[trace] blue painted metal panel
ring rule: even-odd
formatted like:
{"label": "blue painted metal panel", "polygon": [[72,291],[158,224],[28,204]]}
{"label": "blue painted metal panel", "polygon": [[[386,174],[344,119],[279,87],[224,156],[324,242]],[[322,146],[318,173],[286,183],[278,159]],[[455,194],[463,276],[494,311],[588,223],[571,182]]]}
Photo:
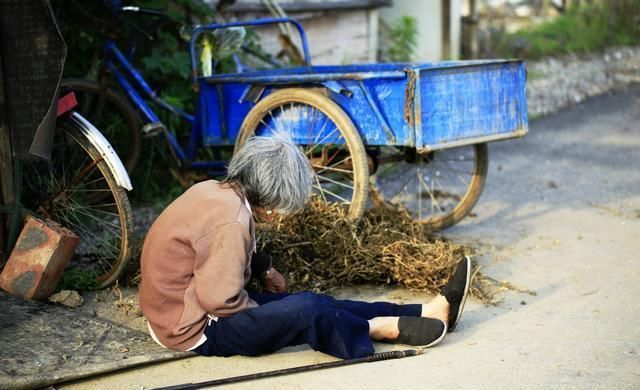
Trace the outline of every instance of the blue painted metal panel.
{"label": "blue painted metal panel", "polygon": [[[275,89],[289,86],[318,87],[328,80],[337,80],[348,94],[331,92],[330,96],[352,120],[366,145],[399,145],[434,148],[456,142],[485,142],[487,137],[505,137],[523,135],[527,127],[525,88],[526,77],[523,63],[518,61],[485,61],[454,61],[430,64],[371,64],[344,66],[321,66],[230,74],[200,79],[201,102],[199,112],[202,117],[202,132],[205,145],[233,144],[242,122],[254,104],[240,101],[248,85],[266,85],[263,98]],[[298,110],[295,115],[285,118],[288,130],[299,143],[309,143],[308,128],[304,126],[305,112]],[[223,101],[218,115],[211,109]]]}
{"label": "blue painted metal panel", "polygon": [[[400,79],[370,79],[362,81],[365,90],[359,86],[360,82],[355,80],[343,80],[342,84],[352,93],[351,97],[336,94],[331,96],[352,120],[359,132],[364,143],[370,145],[407,144],[410,136],[410,128],[402,118],[406,80]],[[385,123],[390,127],[390,131],[395,138],[394,142],[383,129]],[[370,104],[375,104],[379,110],[381,118],[377,116]],[[371,102],[364,94],[369,93]]]}
{"label": "blue painted metal panel", "polygon": [[222,92],[224,107],[223,119],[227,132],[227,136],[225,144],[234,144],[241,126],[245,118],[255,103],[244,101],[243,103],[241,100],[245,90],[246,84],[235,83],[233,84],[224,84],[220,86]]}
{"label": "blue painted metal panel", "polygon": [[253,103],[240,101],[246,89],[246,84],[235,83],[215,84],[201,82],[199,92],[199,102],[197,110],[197,114],[200,118],[200,131],[202,135],[202,142],[204,146],[233,145],[243,121],[250,110],[253,106]]}
{"label": "blue painted metal panel", "polygon": [[222,144],[222,123],[219,107],[219,98],[216,92],[216,86],[212,84],[201,84],[199,89],[197,113],[196,117],[199,119],[195,122],[200,126],[198,130],[202,137],[203,145],[208,146]]}
{"label": "blue painted metal panel", "polygon": [[468,141],[472,143],[475,139],[509,134],[522,135],[527,131],[527,116],[525,90],[526,74],[523,62],[511,62],[507,63],[483,64],[441,69],[436,68],[420,69],[419,80],[421,106],[420,119],[422,123],[422,137],[418,141],[417,147],[437,148],[446,143]]}

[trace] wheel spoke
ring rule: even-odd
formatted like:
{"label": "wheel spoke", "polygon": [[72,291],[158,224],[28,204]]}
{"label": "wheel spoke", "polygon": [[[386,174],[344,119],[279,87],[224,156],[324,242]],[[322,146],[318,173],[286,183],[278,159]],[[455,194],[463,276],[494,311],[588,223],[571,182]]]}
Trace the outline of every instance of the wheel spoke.
{"label": "wheel spoke", "polygon": [[330,177],[323,176],[319,176],[324,180],[330,182],[352,190],[354,189],[354,187],[339,181],[328,178]]}
{"label": "wheel spoke", "polygon": [[352,170],[348,170],[337,168],[336,168],[329,166],[312,165],[312,167],[321,170],[316,172],[317,174],[322,173],[326,171],[340,172],[343,173],[352,174],[353,172]]}
{"label": "wheel spoke", "polygon": [[444,166],[446,166],[448,170],[456,174],[456,176],[464,186],[468,186],[468,181],[462,178],[461,173],[463,173],[469,175],[473,175],[473,171],[471,172],[466,172],[454,169],[444,160],[438,160],[439,162],[442,161]]}
{"label": "wheel spoke", "polygon": [[322,187],[314,186],[314,188],[317,188],[321,193],[325,192],[330,194],[336,198],[340,199],[341,200],[345,203],[350,203],[350,201],[333,192],[329,190],[325,187]]}
{"label": "wheel spoke", "polygon": [[320,183],[318,175],[314,174],[314,178],[317,184],[315,185],[313,185],[313,187],[319,189],[319,190],[324,202],[327,202],[327,200],[323,193],[321,184]]}
{"label": "wheel spoke", "polygon": [[380,193],[386,198],[410,212],[412,216],[433,226],[440,228],[454,224],[468,212],[479,195],[480,191],[470,192],[471,187],[483,186],[486,165],[483,161],[486,157],[484,150],[479,158],[476,151],[483,147],[471,146],[454,150],[440,151],[422,155],[414,155],[415,151],[404,149],[382,148],[378,157],[381,163],[389,163],[390,169],[380,169],[378,178]]}

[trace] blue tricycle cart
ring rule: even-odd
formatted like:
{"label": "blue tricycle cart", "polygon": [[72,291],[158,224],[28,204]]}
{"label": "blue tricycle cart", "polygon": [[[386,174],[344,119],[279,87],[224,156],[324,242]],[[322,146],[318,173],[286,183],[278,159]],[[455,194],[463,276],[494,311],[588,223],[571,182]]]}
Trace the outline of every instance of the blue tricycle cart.
{"label": "blue tricycle cart", "polygon": [[[111,41],[106,42],[104,67],[115,79],[127,96],[129,108],[116,107],[125,114],[134,106],[136,116],[144,121],[143,131],[166,130],[147,101],[192,122],[192,130],[186,143],[181,144],[171,132],[165,131],[169,147],[184,172],[199,172],[214,176],[224,169],[225,162],[199,158],[202,148],[240,147],[250,136],[286,132],[304,150],[315,171],[314,191],[320,199],[345,205],[350,218],[358,219],[364,212],[370,190],[377,193],[373,205],[382,198],[404,208],[415,218],[435,229],[450,227],[467,215],[478,199],[484,185],[488,167],[487,142],[523,136],[528,130],[525,92],[526,72],[523,62],[515,60],[455,61],[436,63],[397,63],[332,66],[312,66],[306,35],[300,23],[290,18],[271,18],[251,21],[197,26],[191,31],[190,45],[193,82],[198,92],[197,113],[191,115],[176,109],[160,99],[131,64],[129,58]],[[208,60],[204,39],[218,31],[288,23],[297,29],[301,48],[300,65],[295,67],[257,70],[246,67],[235,53],[237,73],[214,74],[216,59]],[[94,93],[122,107],[122,99],[113,90],[78,81],[70,83],[77,93]],[[242,43],[237,49],[271,61]],[[141,131],[139,127],[126,139],[130,146]],[[121,11],[142,12],[136,7],[123,7]]]}
{"label": "blue tricycle cart", "polygon": [[[274,132],[287,132],[304,149],[316,173],[315,190],[324,201],[348,204],[350,218],[359,218],[365,210],[370,184],[374,183],[384,199],[401,205],[415,217],[437,229],[449,227],[462,219],[476,203],[484,185],[488,163],[486,142],[523,136],[528,131],[525,90],[526,74],[523,62],[514,60],[454,61],[430,64],[372,64],[337,66],[312,66],[305,32],[299,23],[291,19],[265,19],[256,21],[204,26],[195,29],[191,41],[192,69],[199,92],[198,108],[194,124],[194,142],[213,147],[235,143],[237,149],[251,135],[267,135]],[[198,36],[208,31],[224,28],[275,23],[292,23],[300,34],[306,66],[206,76],[198,76]]]}

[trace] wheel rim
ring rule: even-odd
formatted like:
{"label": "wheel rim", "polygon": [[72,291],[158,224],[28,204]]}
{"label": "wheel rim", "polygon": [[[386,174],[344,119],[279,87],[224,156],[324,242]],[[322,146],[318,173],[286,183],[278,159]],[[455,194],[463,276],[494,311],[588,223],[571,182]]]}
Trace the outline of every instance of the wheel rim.
{"label": "wheel rim", "polygon": [[100,287],[110,282],[121,267],[117,267],[127,255],[127,220],[116,197],[118,189],[114,188],[105,176],[106,164],[100,159],[95,160],[83,147],[76,136],[58,127],[56,134],[51,162],[38,161],[25,164],[25,181],[23,198],[26,206],[39,216],[50,219],[72,230],[80,239],[75,255],[71,260],[70,267],[79,267],[95,276]]}
{"label": "wheel rim", "polygon": [[442,222],[456,218],[456,214],[463,213],[458,219],[468,212],[477,198],[473,197],[472,190],[484,176],[478,174],[480,168],[477,156],[477,148],[473,145],[421,154],[415,153],[415,149],[401,148],[383,148],[381,155],[382,163],[392,161],[394,163],[381,165],[376,177],[377,187],[384,199],[403,208],[416,220],[438,227],[445,227],[457,221],[444,223]]}
{"label": "wheel rim", "polygon": [[298,144],[310,162],[315,174],[313,185],[314,195],[326,202],[337,203],[350,207],[356,195],[356,175],[351,151],[342,130],[331,117],[318,108],[305,103],[289,102],[269,109],[259,123],[255,131],[256,135],[265,136],[280,132],[288,133],[294,142]]}

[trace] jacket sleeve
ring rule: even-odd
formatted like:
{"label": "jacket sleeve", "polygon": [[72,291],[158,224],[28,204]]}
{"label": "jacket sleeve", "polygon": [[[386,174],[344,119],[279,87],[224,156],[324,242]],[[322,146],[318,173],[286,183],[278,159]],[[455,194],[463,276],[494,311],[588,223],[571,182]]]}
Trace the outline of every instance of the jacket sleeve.
{"label": "jacket sleeve", "polygon": [[198,240],[195,245],[196,253],[196,260],[194,274],[196,295],[200,304],[208,313],[218,316],[228,316],[244,309],[257,306],[255,302],[249,298],[248,294],[244,288],[250,274],[248,260],[248,251],[251,251],[251,236],[248,228],[239,222],[234,222],[220,227]]}

